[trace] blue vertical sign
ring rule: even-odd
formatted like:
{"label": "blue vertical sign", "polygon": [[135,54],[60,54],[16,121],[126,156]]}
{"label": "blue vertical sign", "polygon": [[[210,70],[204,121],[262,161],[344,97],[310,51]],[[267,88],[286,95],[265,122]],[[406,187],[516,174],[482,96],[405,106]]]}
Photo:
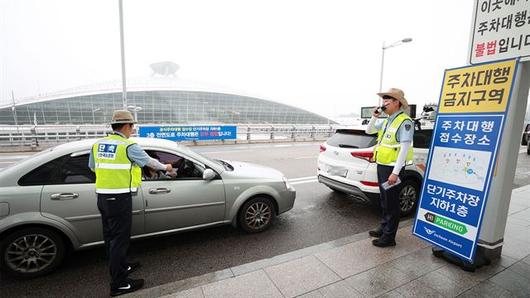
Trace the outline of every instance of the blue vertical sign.
{"label": "blue vertical sign", "polygon": [[482,219],[493,174],[497,152],[499,146],[517,67],[518,60],[509,60],[500,62],[484,64],[468,67],[446,70],[438,107],[438,112],[428,159],[428,166],[426,170],[417,214],[414,223],[413,234],[466,260],[473,262]]}

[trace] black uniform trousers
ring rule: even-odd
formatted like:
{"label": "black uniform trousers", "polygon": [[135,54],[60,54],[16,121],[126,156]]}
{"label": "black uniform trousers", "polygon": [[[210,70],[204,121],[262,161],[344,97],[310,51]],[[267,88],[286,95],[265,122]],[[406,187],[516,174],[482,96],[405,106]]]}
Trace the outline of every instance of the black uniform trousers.
{"label": "black uniform trousers", "polygon": [[122,194],[98,194],[98,200],[97,205],[101,214],[104,240],[110,268],[111,280],[111,289],[117,289],[123,281],[127,278],[127,254],[130,239],[132,222],[132,197],[131,193],[126,193]]}
{"label": "black uniform trousers", "polygon": [[[380,193],[382,216],[381,226],[383,234],[381,238],[384,241],[390,241],[395,240],[400,218],[400,213],[399,194],[403,185],[399,184],[386,190],[381,185],[387,181],[395,166],[387,166],[377,164],[377,173]],[[402,173],[403,175],[403,169],[399,175],[401,180],[403,180]]]}

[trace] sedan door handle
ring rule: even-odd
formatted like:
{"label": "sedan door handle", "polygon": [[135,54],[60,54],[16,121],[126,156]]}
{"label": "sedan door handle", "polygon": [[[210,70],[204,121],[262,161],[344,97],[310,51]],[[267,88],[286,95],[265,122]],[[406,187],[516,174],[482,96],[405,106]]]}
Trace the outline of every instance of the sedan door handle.
{"label": "sedan door handle", "polygon": [[52,200],[68,200],[75,199],[79,197],[79,194],[75,193],[59,193],[57,194],[53,194],[50,196]]}
{"label": "sedan door handle", "polygon": [[167,188],[157,188],[155,189],[150,189],[149,192],[150,194],[154,194],[169,193],[171,192],[171,190]]}

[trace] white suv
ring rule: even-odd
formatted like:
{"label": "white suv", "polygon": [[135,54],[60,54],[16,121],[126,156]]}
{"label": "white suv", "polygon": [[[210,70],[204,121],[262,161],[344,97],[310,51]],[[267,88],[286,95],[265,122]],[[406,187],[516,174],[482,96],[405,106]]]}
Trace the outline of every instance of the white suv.
{"label": "white suv", "polygon": [[[337,129],[336,133],[320,146],[320,153],[318,159],[318,180],[334,191],[350,194],[363,201],[380,206],[379,185],[377,181],[377,168],[373,156],[373,149],[377,142],[377,135],[369,135],[365,133],[366,125],[346,128]],[[402,217],[414,212],[419,196],[432,134],[432,124],[427,128],[421,128],[417,125],[413,139],[414,155],[413,162],[405,167],[404,178],[402,182],[402,189],[400,193],[400,204]]]}

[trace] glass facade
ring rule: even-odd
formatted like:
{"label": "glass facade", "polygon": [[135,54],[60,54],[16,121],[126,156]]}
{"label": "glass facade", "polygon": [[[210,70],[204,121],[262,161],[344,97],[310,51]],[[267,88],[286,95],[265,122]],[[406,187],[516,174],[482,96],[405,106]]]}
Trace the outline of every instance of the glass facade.
{"label": "glass facade", "polygon": [[[128,105],[141,108],[137,113],[138,122],[146,124],[179,123],[219,123],[262,124],[325,124],[334,122],[322,116],[294,107],[274,102],[252,97],[221,93],[197,91],[133,91],[127,92]],[[75,96],[25,104],[21,103],[16,105],[16,117],[19,125],[28,124],[58,124],[100,124],[110,122],[112,111],[122,108],[122,94],[118,92]],[[0,124],[15,124],[15,114],[10,106],[0,109]]]}

